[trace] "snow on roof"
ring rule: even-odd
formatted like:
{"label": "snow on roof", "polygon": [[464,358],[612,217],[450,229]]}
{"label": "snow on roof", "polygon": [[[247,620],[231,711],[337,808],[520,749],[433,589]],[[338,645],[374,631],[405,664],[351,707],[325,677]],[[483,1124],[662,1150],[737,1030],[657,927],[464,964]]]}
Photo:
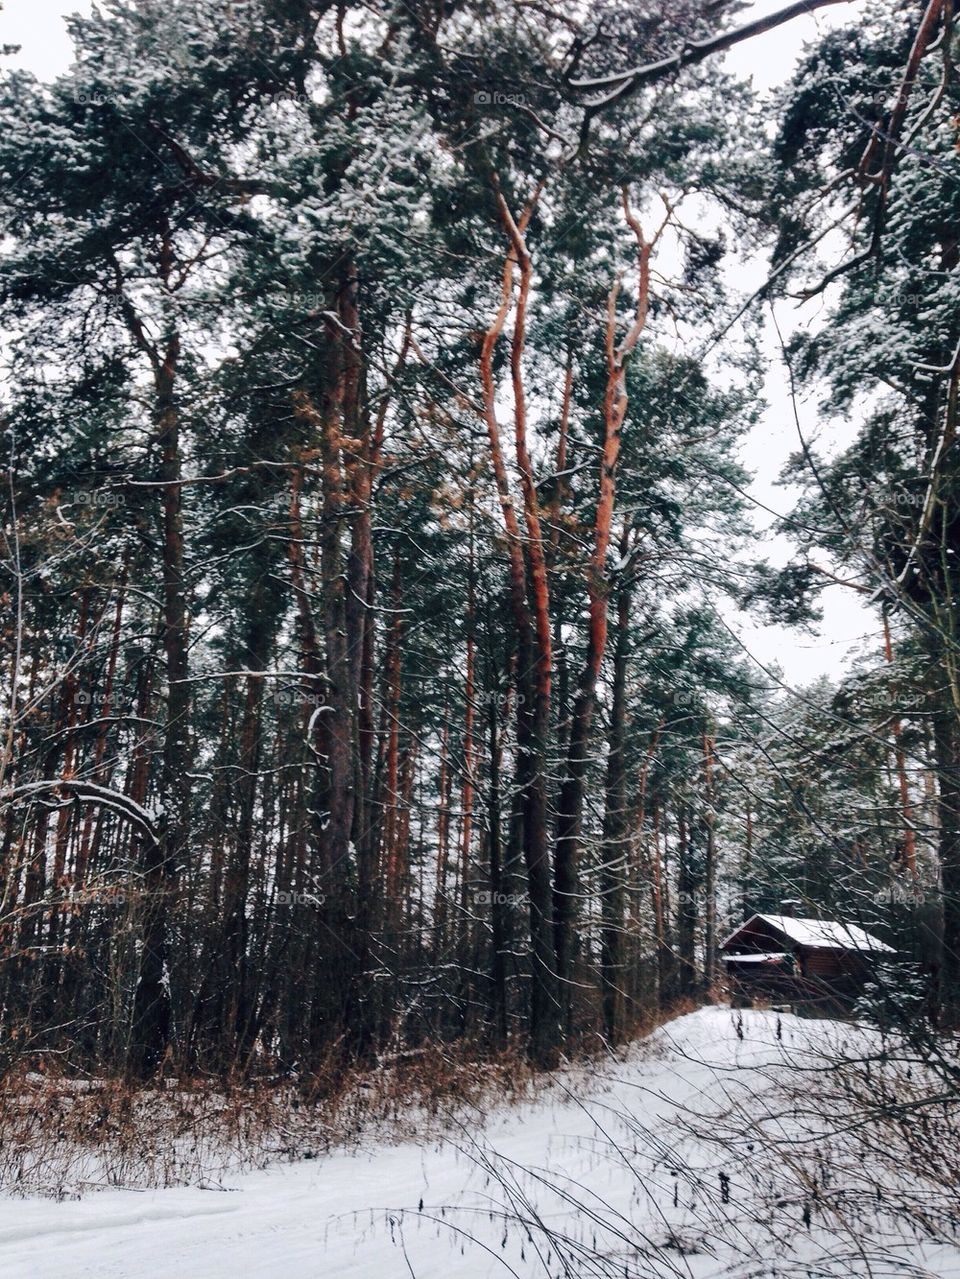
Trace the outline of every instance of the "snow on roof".
{"label": "snow on roof", "polygon": [[748,926],[756,920],[760,920],[788,937],[796,944],[815,948],[895,953],[892,948],[858,926],[841,922],[779,915],[756,914],[740,926],[723,944],[724,948]]}
{"label": "snow on roof", "polygon": [[768,953],[759,953],[739,954],[724,956],[725,963],[750,963],[773,962],[785,960],[789,957],[787,952],[770,952]]}

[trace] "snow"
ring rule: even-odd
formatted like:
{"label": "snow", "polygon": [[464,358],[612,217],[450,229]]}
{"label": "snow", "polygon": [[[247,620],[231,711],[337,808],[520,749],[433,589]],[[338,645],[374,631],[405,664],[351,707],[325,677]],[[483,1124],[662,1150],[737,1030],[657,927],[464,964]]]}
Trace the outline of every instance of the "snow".
{"label": "snow", "polygon": [[771,952],[769,953],[760,953],[737,955],[729,955],[724,957],[725,963],[753,963],[776,962],[781,961],[789,957],[786,952]]}
{"label": "snow", "polygon": [[796,944],[820,948],[895,953],[894,949],[860,927],[838,921],[831,921],[780,915],[756,914],[729,937],[722,945],[727,945],[750,923],[758,919],[789,937]]}
{"label": "snow", "polygon": [[[483,1129],[452,1121],[446,1136],[368,1148],[227,1178],[215,1188],[188,1187],[148,1192],[104,1191],[74,1202],[0,1199],[0,1273],[19,1279],[269,1279],[279,1276],[342,1279],[493,1279],[500,1276],[584,1279],[595,1275],[684,1276],[688,1279],[758,1276],[960,1276],[960,1251],[948,1244],[883,1240],[870,1254],[869,1221],[858,1216],[854,1246],[868,1262],[846,1253],[851,1244],[814,1219],[813,1228],[802,1226],[798,1201],[779,1207],[784,1220],[773,1251],[752,1233],[751,1184],[743,1151],[734,1155],[691,1134],[690,1122],[747,1084],[758,1095],[770,1086],[772,1063],[812,1061],[833,1035],[849,1040],[857,1028],[761,1012],[706,1008],[676,1020],[632,1048],[623,1060],[559,1072],[530,1103],[496,1110]],[[593,1244],[619,1253],[615,1269],[597,1269],[588,1255]],[[568,1240],[567,1263],[562,1265],[552,1245],[560,1234]]]}
{"label": "snow", "polygon": [[46,793],[54,794],[58,791],[71,792],[79,799],[95,802],[116,812],[120,815],[140,826],[151,839],[156,839],[155,825],[163,814],[157,809],[149,810],[124,793],[80,778],[57,778],[22,784],[0,791],[0,803],[27,798],[32,795],[41,796]]}

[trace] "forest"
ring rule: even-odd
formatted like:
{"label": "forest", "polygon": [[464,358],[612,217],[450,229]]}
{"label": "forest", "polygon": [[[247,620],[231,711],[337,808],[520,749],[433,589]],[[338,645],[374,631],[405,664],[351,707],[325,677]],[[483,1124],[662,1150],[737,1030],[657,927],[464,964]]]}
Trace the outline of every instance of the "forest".
{"label": "forest", "polygon": [[[73,62],[50,82],[13,67],[0,77],[0,326],[3,511],[0,578],[0,1073],[120,1080],[137,1090],[165,1077],[235,1086],[337,1076],[429,1052],[494,1067],[507,1053],[536,1073],[625,1046],[662,1020],[727,998],[721,946],[742,920],[796,899],[802,915],[857,923],[898,953],[865,995],[864,1013],[924,1044],[956,1099],[952,1034],[960,1029],[960,495],[956,424],[960,375],[960,31],[948,0],[862,7],[824,0],[755,10],[724,0],[105,0],[68,20]],[[869,634],[846,667],[808,683],[740,642],[741,622],[817,635],[825,588],[857,599]],[[772,558],[751,486],[771,378],[790,455],[769,534],[788,550]],[[808,15],[794,70],[763,94],[723,56]]]}

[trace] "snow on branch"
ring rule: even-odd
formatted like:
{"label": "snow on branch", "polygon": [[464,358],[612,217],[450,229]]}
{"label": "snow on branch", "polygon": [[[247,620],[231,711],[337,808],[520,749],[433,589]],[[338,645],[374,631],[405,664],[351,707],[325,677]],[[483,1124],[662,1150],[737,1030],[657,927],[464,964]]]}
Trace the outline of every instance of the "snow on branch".
{"label": "snow on branch", "polygon": [[97,804],[112,811],[136,828],[153,844],[159,843],[156,826],[157,816],[126,795],[112,789],[78,779],[52,779],[23,784],[0,792],[0,805],[17,803],[36,799],[41,800],[47,795],[66,803],[70,800]]}
{"label": "snow on branch", "polygon": [[600,96],[588,100],[585,104],[588,120],[595,114],[640,89],[688,66],[694,65],[717,53],[722,52],[744,41],[772,30],[794,19],[829,5],[849,2],[849,0],[799,0],[782,9],[733,29],[715,34],[705,39],[688,41],[675,53],[654,62],[620,72],[597,77],[568,80],[571,88],[584,91],[601,90]]}

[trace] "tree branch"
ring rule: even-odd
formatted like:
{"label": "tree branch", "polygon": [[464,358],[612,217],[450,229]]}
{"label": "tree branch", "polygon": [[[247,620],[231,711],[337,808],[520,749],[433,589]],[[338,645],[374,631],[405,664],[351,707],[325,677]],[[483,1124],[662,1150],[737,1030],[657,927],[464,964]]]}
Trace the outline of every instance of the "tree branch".
{"label": "tree branch", "polygon": [[97,804],[110,809],[138,830],[153,844],[159,843],[154,816],[130,797],[112,789],[78,779],[52,779],[44,781],[27,783],[0,792],[0,804],[15,804],[19,802],[38,800],[43,801],[45,797],[50,796],[63,802],[72,800]]}
{"label": "tree branch", "polygon": [[772,30],[794,19],[830,5],[849,2],[849,0],[800,0],[782,9],[729,31],[720,32],[702,40],[688,41],[679,51],[657,61],[620,72],[597,77],[578,79],[567,78],[571,89],[583,91],[603,90],[602,96],[589,100],[584,104],[588,120],[600,111],[629,96],[644,86],[654,83],[688,66],[695,65],[716,53],[722,52],[742,42]]}

